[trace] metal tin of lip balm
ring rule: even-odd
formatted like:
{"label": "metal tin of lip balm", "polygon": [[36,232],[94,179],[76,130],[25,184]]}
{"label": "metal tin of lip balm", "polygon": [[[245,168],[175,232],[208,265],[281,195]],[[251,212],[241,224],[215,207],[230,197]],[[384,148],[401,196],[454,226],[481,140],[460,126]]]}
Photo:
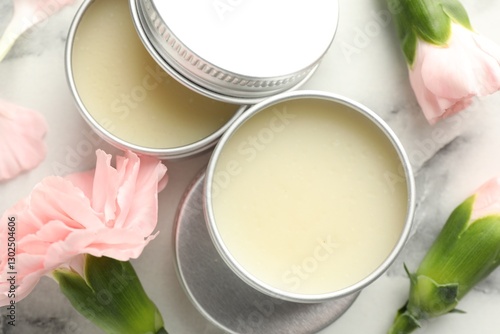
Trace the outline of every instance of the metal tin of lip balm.
{"label": "metal tin of lip balm", "polygon": [[253,104],[280,92],[296,89],[312,75],[332,42],[336,32],[339,12],[337,0],[306,0],[295,1],[279,0],[270,2],[265,0],[244,1],[240,0],[213,0],[209,1],[181,0],[172,1],[152,0],[129,0],[137,30],[145,46],[152,55],[168,73],[193,90],[215,99],[242,104]]}
{"label": "metal tin of lip balm", "polygon": [[228,127],[249,106],[218,101],[197,93],[181,84],[162,69],[144,47],[136,31],[127,1],[119,0],[110,0],[102,1],[86,0],[81,5],[71,25],[66,46],[65,63],[68,83],[79,110],[84,119],[101,138],[116,147],[154,156],[163,159],[175,159],[195,155],[213,147],[222,134]]}
{"label": "metal tin of lip balm", "polygon": [[358,293],[324,303],[307,304],[290,302],[270,297],[254,289],[233,273],[221,258],[212,242],[208,232],[203,213],[203,188],[204,172],[196,176],[182,198],[178,209],[174,225],[174,238],[176,267],[179,279],[189,299],[200,313],[207,319],[227,333],[243,334],[262,333],[309,334],[318,332],[331,324],[344,314],[358,297]]}
{"label": "metal tin of lip balm", "polygon": [[316,303],[329,301],[358,292],[382,275],[401,251],[410,232],[415,204],[415,186],[410,164],[402,145],[392,130],[377,114],[355,101],[330,93],[314,91],[298,91],[279,94],[253,106],[232,124],[218,143],[208,165],[204,187],[205,215],[209,233],[217,251],[231,270],[251,287],[274,298],[301,303]]}

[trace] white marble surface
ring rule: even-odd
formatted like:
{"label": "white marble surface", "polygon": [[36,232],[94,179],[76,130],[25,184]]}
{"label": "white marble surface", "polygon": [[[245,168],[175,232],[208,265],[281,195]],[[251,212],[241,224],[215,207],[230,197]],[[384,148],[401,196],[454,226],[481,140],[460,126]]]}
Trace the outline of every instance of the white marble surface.
{"label": "white marble surface", "polygon": [[[493,176],[500,175],[500,130],[500,93],[477,101],[466,111],[433,127],[428,125],[418,107],[409,85],[406,68],[391,22],[377,21],[376,17],[387,14],[384,0],[342,0],[338,33],[335,41],[318,71],[304,87],[334,92],[362,102],[386,120],[399,136],[408,152],[416,173],[417,193],[417,207],[412,236],[401,255],[385,275],[363,291],[360,297],[341,319],[322,331],[321,334],[385,333],[396,311],[407,297],[408,282],[402,269],[403,262],[414,269],[451,211],[455,207],[483,182]],[[0,184],[0,211],[4,210],[29,193],[33,186],[45,176],[91,168],[95,162],[93,152],[73,156],[74,152],[88,140],[85,134],[90,130],[78,113],[65,80],[63,54],[68,27],[79,3],[65,9],[21,38],[4,61],[0,63],[0,97],[37,110],[44,114],[49,124],[47,158],[38,168],[11,181]],[[176,277],[173,259],[171,231],[177,204],[188,183],[209,158],[208,153],[196,158],[167,163],[170,176],[169,186],[160,196],[160,236],[146,249],[141,258],[133,262],[147,291],[160,308],[170,334],[221,333],[197,312],[186,297]],[[77,313],[60,293],[56,284],[48,278],[43,280],[30,296],[18,304],[17,315],[18,326],[12,329],[0,318],[0,333],[68,333],[77,334],[101,333]],[[500,272],[497,271],[470,293],[459,305],[467,314],[446,316],[429,322],[419,333],[440,334],[498,333],[500,329]],[[500,2],[492,0],[463,0],[476,29],[500,44]],[[11,0],[0,0],[0,32],[4,28],[12,11]],[[117,152],[101,141],[92,143],[94,148],[100,147],[110,152]]]}

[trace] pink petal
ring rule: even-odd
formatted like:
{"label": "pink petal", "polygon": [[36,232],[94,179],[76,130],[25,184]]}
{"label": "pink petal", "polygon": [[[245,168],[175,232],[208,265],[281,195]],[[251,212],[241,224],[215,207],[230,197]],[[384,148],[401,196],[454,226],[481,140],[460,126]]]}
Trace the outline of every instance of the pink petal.
{"label": "pink petal", "polygon": [[[144,236],[148,235],[152,233],[157,224],[158,200],[158,192],[167,169],[158,159],[146,156],[141,156],[140,160],[137,164],[139,168],[137,175],[134,181],[134,188],[127,189],[134,192],[129,195],[128,201],[125,194],[119,198],[119,204],[121,211],[119,219],[116,223],[116,226],[122,228],[139,228],[145,232]],[[126,157],[130,156],[134,153],[128,153]]]}
{"label": "pink petal", "polygon": [[76,187],[80,189],[83,193],[86,198],[92,198],[95,169],[83,172],[71,174],[63,177],[70,182]]}
{"label": "pink petal", "polygon": [[94,228],[103,226],[102,217],[91,208],[89,199],[85,197],[81,190],[68,181],[61,177],[53,176],[46,178],[38,185],[34,189],[30,197],[29,205],[30,209],[39,219],[45,223],[55,220],[61,221],[68,226],[75,229],[84,228]]}
{"label": "pink petal", "polygon": [[479,51],[480,49],[484,58],[483,69],[478,72],[483,74],[483,84],[478,92],[477,96],[486,96],[500,90],[500,46],[487,38],[478,34],[474,34],[473,37]]}
{"label": "pink petal", "polygon": [[116,162],[120,185],[117,194],[117,203],[119,212],[115,226],[117,228],[124,228],[124,220],[129,220],[128,215],[132,205],[137,200],[142,201],[145,199],[140,199],[136,192],[138,189],[137,179],[141,164],[138,156],[134,153],[127,151],[125,157],[117,157],[117,162]]}
{"label": "pink petal", "polygon": [[422,73],[422,68],[424,63],[426,51],[430,46],[426,43],[419,41],[417,47],[415,63],[409,71],[409,75],[410,83],[414,92],[418,102],[424,113],[428,121],[433,124],[438,120],[442,113],[437,97],[426,87]]}
{"label": "pink petal", "polygon": [[97,230],[81,230],[71,234],[63,241],[51,245],[46,258],[55,263],[67,262],[68,258],[78,254],[90,254],[94,256],[107,256],[122,261],[127,261],[131,258],[136,258],[140,255],[144,248],[154,236],[146,238],[142,237],[140,231],[136,230],[102,228]]}
{"label": "pink petal", "polygon": [[18,243],[18,247],[24,252],[31,254],[38,254],[42,255],[46,253],[50,245],[55,242],[66,239],[75,229],[70,227],[62,222],[56,220],[52,220],[43,226],[40,230],[33,234],[29,235],[24,238]]}
{"label": "pink petal", "polygon": [[488,38],[482,35],[478,34],[473,34],[473,37],[475,42],[480,49],[485,53],[491,56],[498,63],[500,63],[500,46]]}
{"label": "pink petal", "polygon": [[447,46],[436,46],[419,40],[417,48],[416,61],[410,72],[410,81],[418,102],[429,122],[433,124],[439,120],[450,116],[468,107],[475,96],[482,96],[490,94],[500,89],[500,48],[487,39],[454,23],[452,27],[453,32]]}
{"label": "pink petal", "polygon": [[[17,282],[19,285],[16,291],[16,302],[21,300],[25,298],[36,286],[40,279],[43,275],[34,274],[29,276],[25,279],[19,281],[19,277],[16,277]],[[0,283],[0,306],[4,306],[8,305],[12,299],[7,295],[9,295],[10,285],[7,281],[3,280]],[[5,277],[8,278],[9,276]]]}
{"label": "pink petal", "polygon": [[500,178],[495,178],[490,180],[480,187],[476,192],[471,219],[472,221],[485,216],[493,214],[500,215]]}
{"label": "pink petal", "polygon": [[92,208],[98,212],[103,212],[105,222],[114,221],[116,214],[116,199],[119,181],[116,169],[111,166],[111,159],[112,157],[101,150],[96,150],[97,160],[94,175],[92,197],[91,196],[92,204]]}
{"label": "pink petal", "polygon": [[427,48],[424,62],[422,66],[421,72],[425,87],[437,97],[443,99],[459,99],[465,96],[469,96],[475,89],[475,83],[474,74],[472,70],[472,65],[468,57],[456,49],[449,47],[444,47],[440,48],[431,46]]}
{"label": "pink petal", "polygon": [[32,169],[39,165],[45,157],[46,149],[43,139],[47,130],[47,125],[43,117],[36,111],[17,106],[0,99],[0,152],[2,152],[0,159],[0,181],[10,179],[25,171]]}
{"label": "pink petal", "polygon": [[[1,218],[1,222],[5,222],[0,224],[0,235],[2,236],[6,235],[7,229],[7,225],[8,217],[15,217],[16,219],[16,233],[18,238],[21,239],[30,234],[34,233],[38,230],[43,226],[43,222],[31,213],[28,209],[28,199],[23,199],[16,204],[11,208],[5,211]],[[21,224],[17,224],[20,221],[24,222]],[[4,254],[1,251],[0,254]]]}
{"label": "pink petal", "polygon": [[[24,298],[33,290],[40,279],[46,272],[43,267],[43,256],[35,256],[23,254],[19,254],[16,259],[16,284],[18,285],[16,289],[16,302],[17,302]],[[8,298],[8,293],[10,289],[10,283],[6,280],[11,276],[6,268],[2,267],[0,277],[0,306],[4,306],[9,304],[11,298]]]}
{"label": "pink petal", "polygon": [[83,254],[82,254],[72,258],[68,263],[70,268],[75,271],[82,277],[84,277],[85,256],[84,254]]}

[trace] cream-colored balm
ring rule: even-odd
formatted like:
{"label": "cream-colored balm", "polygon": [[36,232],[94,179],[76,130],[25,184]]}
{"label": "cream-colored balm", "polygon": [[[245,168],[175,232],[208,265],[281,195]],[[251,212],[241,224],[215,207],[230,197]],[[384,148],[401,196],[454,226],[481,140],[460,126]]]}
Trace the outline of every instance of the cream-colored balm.
{"label": "cream-colored balm", "polygon": [[378,127],[358,112],[342,105],[326,100],[299,99],[279,103],[255,115],[243,124],[226,143],[216,165],[213,180],[213,210],[217,229],[231,256],[254,278],[281,291],[308,295],[330,293],[350,286],[367,277],[383,263],[398,242],[405,224],[407,211],[407,185],[402,175],[400,158],[392,143]]}
{"label": "cream-colored balm", "polygon": [[240,106],[212,100],[188,89],[172,78],[159,67],[143,46],[135,30],[126,0],[96,1],[88,7],[78,27],[73,46],[72,67],[74,79],[78,93],[85,107],[95,120],[115,136],[129,143],[149,148],[171,148],[183,146],[199,141],[215,132],[228,122]]}

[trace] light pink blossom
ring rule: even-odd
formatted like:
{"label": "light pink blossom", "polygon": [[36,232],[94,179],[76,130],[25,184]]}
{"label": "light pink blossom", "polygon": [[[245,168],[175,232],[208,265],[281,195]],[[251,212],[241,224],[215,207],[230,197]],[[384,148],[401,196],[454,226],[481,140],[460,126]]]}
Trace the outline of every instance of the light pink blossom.
{"label": "light pink blossom", "polygon": [[475,196],[475,200],[472,211],[471,217],[471,221],[494,214],[500,215],[500,178],[493,178],[484,184],[476,191]]}
{"label": "light pink blossom", "polygon": [[42,276],[47,275],[57,268],[70,267],[81,274],[83,253],[99,257],[104,256],[123,261],[138,257],[149,242],[156,236],[154,232],[158,219],[158,193],[166,184],[166,167],[156,158],[139,156],[127,151],[125,157],[116,157],[116,168],[111,167],[111,156],[98,149],[96,167],[94,171],[71,175],[66,178],[54,176],[47,177],[35,186],[30,196],[6,211],[1,219],[0,234],[2,247],[0,262],[0,306],[9,303],[8,293],[10,288],[8,271],[13,271],[9,266],[7,247],[9,235],[9,217],[15,217],[16,258],[14,268],[16,274],[16,301],[20,300],[30,293]]}
{"label": "light pink blossom", "polygon": [[500,47],[489,39],[465,28],[458,24],[452,24],[452,32],[448,44],[444,46],[436,46],[418,39],[415,63],[410,69],[410,80],[417,99],[429,123],[433,124],[466,108],[471,104],[475,96],[483,96],[494,93],[500,89]]}
{"label": "light pink blossom", "polygon": [[50,16],[56,13],[66,6],[75,2],[75,0],[14,0],[14,12],[12,18],[2,36],[0,40],[0,61],[4,58],[20,36],[31,27],[45,20]]}
{"label": "light pink blossom", "polygon": [[43,138],[47,131],[47,125],[42,115],[35,111],[9,103],[0,99],[0,181],[6,180],[16,176],[20,173],[32,169],[40,164],[45,157],[46,151],[46,147]]}

